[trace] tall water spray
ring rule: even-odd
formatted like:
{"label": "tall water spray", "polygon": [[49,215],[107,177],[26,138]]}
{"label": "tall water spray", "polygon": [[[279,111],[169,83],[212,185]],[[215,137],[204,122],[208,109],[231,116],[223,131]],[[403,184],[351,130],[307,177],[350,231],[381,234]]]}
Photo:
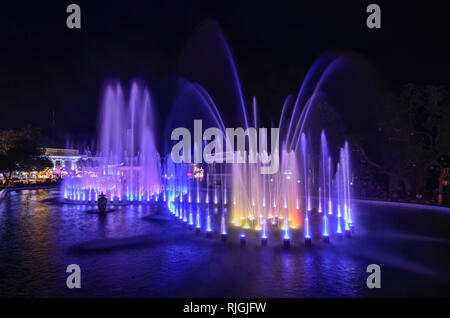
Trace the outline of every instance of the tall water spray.
{"label": "tall water spray", "polygon": [[329,223],[327,209],[331,209],[331,195],[330,191],[331,187],[330,185],[331,183],[329,165],[330,167],[330,161],[328,153],[328,148],[326,136],[324,130],[322,130],[321,135],[321,149],[320,168],[321,188],[321,207],[323,208],[322,235],[326,240],[329,236]]}
{"label": "tall water spray", "polygon": [[146,202],[152,200],[157,200],[161,189],[160,158],[156,149],[153,132],[153,122],[152,106],[149,91],[136,83],[132,84],[128,99],[126,100],[122,87],[119,83],[108,85],[104,91],[99,120],[99,132],[97,158],[96,163],[91,165],[85,165],[73,176],[64,180],[64,195],[65,199],[77,201],[90,202],[97,200],[97,196],[102,193],[106,194],[112,203],[127,202]]}
{"label": "tall water spray", "polygon": [[299,207],[301,198],[299,186],[299,174],[295,152],[291,151],[283,150],[281,156],[281,166],[279,172],[272,174],[260,174],[260,164],[242,164],[236,163],[232,165],[232,178],[231,182],[232,192],[232,211],[231,215],[232,223],[236,226],[241,226],[247,229],[252,228],[258,230],[262,230],[264,222],[274,225],[280,225],[284,228],[288,227],[295,228],[301,226],[303,222],[301,218]]}

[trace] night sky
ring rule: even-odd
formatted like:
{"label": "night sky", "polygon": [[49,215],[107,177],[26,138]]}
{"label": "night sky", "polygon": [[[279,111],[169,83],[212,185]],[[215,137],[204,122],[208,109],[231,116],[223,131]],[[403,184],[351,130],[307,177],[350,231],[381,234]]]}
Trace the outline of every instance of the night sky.
{"label": "night sky", "polygon": [[[2,3],[0,17],[1,48],[0,53],[0,129],[17,128],[30,124],[42,127],[45,134],[51,139],[54,130],[60,143],[68,133],[77,139],[87,139],[95,133],[97,111],[102,87],[107,79],[116,78],[127,84],[135,77],[152,84],[178,74],[178,63],[181,53],[198,26],[205,21],[214,21],[220,26],[231,48],[240,75],[244,93],[248,99],[255,95],[263,99],[261,107],[265,113],[278,118],[281,108],[279,103],[273,105],[267,101],[273,97],[281,99],[291,93],[296,93],[309,67],[322,53],[330,51],[357,53],[374,66],[388,89],[398,91],[402,85],[411,82],[422,84],[449,84],[450,64],[448,6],[441,3],[399,1],[379,2],[382,13],[382,30],[370,30],[365,26],[367,1],[294,1],[290,2],[216,1],[199,2],[181,1],[73,1]],[[66,7],[70,2],[81,5],[82,29],[68,29],[66,25]],[[159,105],[160,115],[164,121],[164,107]],[[52,129],[52,113],[55,119],[55,130]]]}

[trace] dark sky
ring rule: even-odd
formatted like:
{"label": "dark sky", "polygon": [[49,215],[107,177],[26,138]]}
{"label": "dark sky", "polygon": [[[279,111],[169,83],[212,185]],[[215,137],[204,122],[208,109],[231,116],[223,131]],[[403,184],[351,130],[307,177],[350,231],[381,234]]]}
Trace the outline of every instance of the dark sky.
{"label": "dark sky", "polygon": [[[76,138],[85,138],[95,132],[97,110],[102,86],[107,79],[118,78],[126,83],[136,77],[153,84],[176,74],[180,53],[200,23],[208,19],[214,20],[222,29],[233,53],[246,97],[257,96],[283,96],[297,92],[308,69],[316,58],[326,51],[353,52],[365,58],[374,66],[389,89],[398,90],[404,84],[410,82],[421,84],[450,84],[448,5],[444,2],[376,1],[382,9],[382,30],[370,30],[365,26],[367,1],[217,1],[194,2],[188,1],[73,1],[2,3],[0,10],[0,32],[2,40],[0,50],[0,129],[17,128],[30,124],[41,126],[48,137],[52,135],[51,123],[53,111],[56,119],[56,133],[60,136],[70,134]],[[70,3],[80,4],[82,14],[82,30],[66,29],[66,6]],[[264,103],[262,108],[270,114],[277,114],[279,108]]]}

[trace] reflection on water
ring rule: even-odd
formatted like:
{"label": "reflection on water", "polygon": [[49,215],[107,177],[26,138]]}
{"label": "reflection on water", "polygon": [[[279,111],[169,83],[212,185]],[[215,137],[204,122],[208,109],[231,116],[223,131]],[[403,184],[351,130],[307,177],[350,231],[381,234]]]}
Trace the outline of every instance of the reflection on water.
{"label": "reflection on water", "polygon": [[[361,297],[384,296],[450,296],[450,254],[449,213],[425,213],[399,208],[360,203],[354,208],[358,226],[355,238],[341,242],[332,241],[329,245],[313,240],[313,248],[304,248],[300,233],[293,235],[291,250],[284,249],[279,238],[272,235],[266,248],[261,247],[257,235],[249,233],[246,248],[239,248],[238,232],[229,229],[229,240],[225,243],[216,238],[208,239],[203,235],[198,236],[173,219],[165,209],[157,206],[135,205],[113,207],[107,214],[100,214],[91,206],[58,203],[59,189],[47,190],[26,190],[12,193],[0,205],[0,296],[65,297],[202,297],[236,296],[257,297]],[[382,290],[368,290],[365,285],[366,266],[371,263],[378,263],[382,269]],[[70,290],[65,286],[67,264],[79,264],[82,270],[82,289]]]}

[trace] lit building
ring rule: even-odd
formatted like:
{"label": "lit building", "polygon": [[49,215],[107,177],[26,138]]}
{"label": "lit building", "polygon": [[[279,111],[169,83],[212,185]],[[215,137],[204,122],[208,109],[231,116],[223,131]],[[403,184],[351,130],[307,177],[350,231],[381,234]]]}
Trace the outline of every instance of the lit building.
{"label": "lit building", "polygon": [[45,155],[52,161],[53,165],[53,171],[62,169],[67,170],[75,170],[77,167],[77,162],[81,159],[87,159],[87,156],[79,154],[79,149],[73,149],[51,148],[45,148]]}

